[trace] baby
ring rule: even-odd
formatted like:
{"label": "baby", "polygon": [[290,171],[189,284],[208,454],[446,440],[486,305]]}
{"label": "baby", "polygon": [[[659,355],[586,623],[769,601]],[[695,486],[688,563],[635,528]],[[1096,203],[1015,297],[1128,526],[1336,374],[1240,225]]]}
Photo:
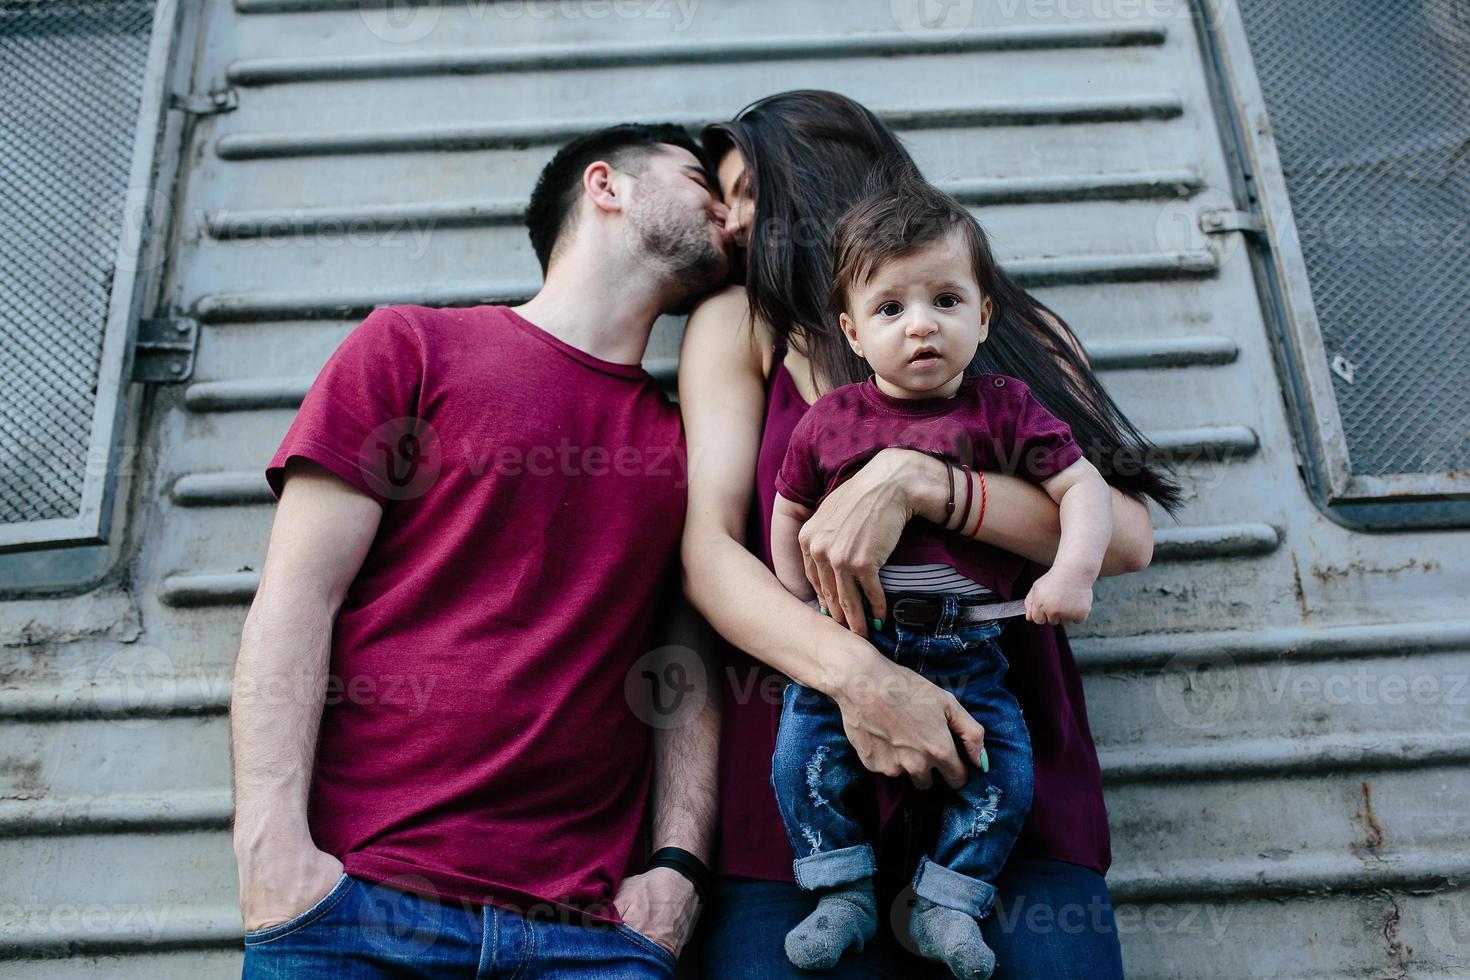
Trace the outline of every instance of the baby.
{"label": "baby", "polygon": [[[1055,564],[1032,587],[1023,604],[1028,620],[1069,624],[1085,620],[1111,528],[1110,490],[1062,423],[1014,377],[964,374],[993,323],[1004,323],[994,301],[995,265],[983,230],[960,203],[914,176],[854,207],[838,225],[832,304],[848,343],[875,373],[866,381],[839,387],[818,400],[797,425],[778,476],[770,543],[774,568],[785,587],[802,599],[814,598],[804,570],[797,533],[823,497],[885,447],[903,447],[935,454],[951,466],[949,529],[912,521],[880,575],[890,613],[870,639],[887,656],[948,688],[986,731],[980,766],[945,805],[934,848],[917,867],[909,931],[920,952],[963,978],[989,978],[996,961],[978,926],[996,899],[995,881],[1029,810],[1032,788],[1031,742],[1017,701],[1002,683],[1008,665],[997,642],[1013,591],[1021,561],[973,540],[983,518],[985,494],[971,492],[971,470],[1013,472],[1039,484],[1060,506],[1062,530]],[[854,787],[866,778],[833,700],[791,681],[786,688],[771,779],[794,852],[797,884],[820,895],[816,909],[786,935],[789,961],[803,969],[829,969],[876,934],[875,855],[854,815]]]}

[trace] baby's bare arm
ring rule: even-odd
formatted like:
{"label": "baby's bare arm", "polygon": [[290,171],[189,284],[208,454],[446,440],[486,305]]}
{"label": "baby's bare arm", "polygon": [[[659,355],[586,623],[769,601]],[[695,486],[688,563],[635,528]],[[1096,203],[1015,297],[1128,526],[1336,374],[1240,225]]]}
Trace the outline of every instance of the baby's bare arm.
{"label": "baby's bare arm", "polygon": [[807,579],[799,541],[799,533],[803,524],[813,514],[812,510],[777,494],[775,499],[771,523],[771,551],[773,568],[780,582],[795,596],[805,601],[815,598],[815,590]]}
{"label": "baby's bare arm", "polygon": [[1041,484],[1060,508],[1061,535],[1056,559],[1050,571],[1036,581],[1027,597],[1027,617],[1035,622],[1062,624],[1082,622],[1090,612],[1093,584],[1097,578],[1113,532],[1111,490],[1093,465],[1083,458]]}

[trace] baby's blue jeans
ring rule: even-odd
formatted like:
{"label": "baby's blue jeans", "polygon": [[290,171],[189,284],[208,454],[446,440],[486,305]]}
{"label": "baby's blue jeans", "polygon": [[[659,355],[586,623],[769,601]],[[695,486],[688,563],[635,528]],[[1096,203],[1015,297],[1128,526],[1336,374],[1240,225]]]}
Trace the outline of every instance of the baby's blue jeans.
{"label": "baby's blue jeans", "polygon": [[[869,638],[886,656],[950,691],[984,728],[989,772],[967,761],[968,779],[943,808],[935,846],[920,862],[912,882],[918,897],[983,918],[995,899],[995,883],[1029,810],[1032,792],[1032,758],[1030,740],[1018,702],[1002,683],[1009,666],[997,641],[1005,621],[992,620],[965,626],[956,622],[964,596],[924,596],[944,603],[937,622],[927,627],[902,626],[891,613],[882,630]],[[786,831],[795,852],[795,880],[805,890],[824,890],[856,882],[875,873],[874,849],[865,841],[854,807],[860,795],[854,791],[871,780],[844,733],[841,713],[833,699],[792,681],[786,688],[772,770],[772,782]],[[855,692],[855,696],[883,697],[883,691]]]}

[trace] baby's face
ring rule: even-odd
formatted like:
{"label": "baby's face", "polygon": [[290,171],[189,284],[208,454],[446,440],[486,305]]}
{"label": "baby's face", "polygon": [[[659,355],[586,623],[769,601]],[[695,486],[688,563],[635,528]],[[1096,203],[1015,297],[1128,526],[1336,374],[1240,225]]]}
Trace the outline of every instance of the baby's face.
{"label": "baby's face", "polygon": [[840,323],[853,349],[868,361],[885,392],[900,397],[952,396],[963,372],[986,335],[993,303],[982,295],[962,237],[953,234],[880,266],[868,282],[850,290]]}

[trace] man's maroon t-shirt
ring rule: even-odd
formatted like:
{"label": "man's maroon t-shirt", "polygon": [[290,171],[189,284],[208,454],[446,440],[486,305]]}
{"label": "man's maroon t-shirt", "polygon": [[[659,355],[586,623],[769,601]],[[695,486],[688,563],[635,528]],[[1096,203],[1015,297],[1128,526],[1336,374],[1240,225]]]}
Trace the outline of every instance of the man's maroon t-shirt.
{"label": "man's maroon t-shirt", "polygon": [[323,367],[265,475],[278,498],[289,457],[311,459],[383,504],[380,527],[334,623],[328,684],[307,814],[315,845],[343,860],[347,873],[412,891],[533,912],[549,903],[616,920],[610,898],[630,867],[650,782],[649,733],[625,694],[626,675],[649,648],[652,619],[674,567],[686,507],[680,416],[641,367],[607,362],[574,348],[504,307],[443,309],[403,306],[375,310],[351,333]]}
{"label": "man's maroon t-shirt", "polygon": [[[1039,483],[1061,472],[1083,456],[1067,424],[1049,413],[1023,382],[1010,377],[988,374],[964,379],[954,397],[900,399],[884,393],[873,378],[839,387],[818,399],[796,424],[775,485],[781,496],[811,509],[885,447],[922,450],[977,469],[1019,476]],[[924,520],[908,524],[888,562],[895,565],[945,563],[1006,599],[1011,599],[1026,561],[1013,554],[949,533]],[[957,490],[957,507],[964,507],[963,490]]]}

